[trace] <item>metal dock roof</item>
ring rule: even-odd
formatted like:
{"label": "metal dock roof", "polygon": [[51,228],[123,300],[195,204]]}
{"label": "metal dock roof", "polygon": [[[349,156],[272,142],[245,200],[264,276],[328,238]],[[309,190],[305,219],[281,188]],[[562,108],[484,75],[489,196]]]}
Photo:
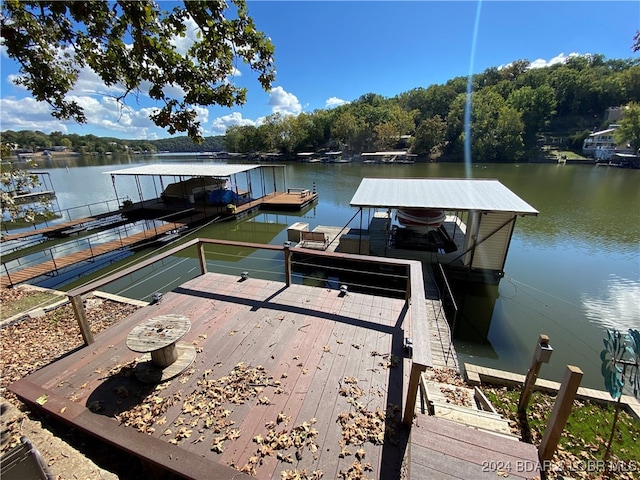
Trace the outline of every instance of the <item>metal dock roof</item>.
{"label": "metal dock roof", "polygon": [[204,177],[228,177],[232,175],[261,167],[261,165],[249,164],[214,164],[192,163],[163,163],[161,164],[152,164],[129,168],[106,172],[104,174],[119,175],[138,175],[161,176],[181,176]]}
{"label": "metal dock roof", "polygon": [[472,210],[483,211],[503,211],[523,215],[537,215],[539,212],[498,181],[494,179],[453,179],[431,178],[363,178],[350,203],[350,206],[376,208],[424,208],[446,210],[468,211]]}

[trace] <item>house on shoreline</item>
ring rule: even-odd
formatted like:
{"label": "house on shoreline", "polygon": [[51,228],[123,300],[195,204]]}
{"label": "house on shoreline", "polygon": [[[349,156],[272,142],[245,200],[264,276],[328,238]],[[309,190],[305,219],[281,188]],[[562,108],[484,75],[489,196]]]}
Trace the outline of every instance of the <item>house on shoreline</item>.
{"label": "house on shoreline", "polygon": [[597,160],[610,160],[614,154],[623,153],[629,154],[634,153],[628,144],[626,145],[618,145],[615,139],[614,133],[618,126],[617,124],[612,124],[610,127],[604,130],[594,132],[587,137],[583,142],[582,151],[583,155],[594,158]]}

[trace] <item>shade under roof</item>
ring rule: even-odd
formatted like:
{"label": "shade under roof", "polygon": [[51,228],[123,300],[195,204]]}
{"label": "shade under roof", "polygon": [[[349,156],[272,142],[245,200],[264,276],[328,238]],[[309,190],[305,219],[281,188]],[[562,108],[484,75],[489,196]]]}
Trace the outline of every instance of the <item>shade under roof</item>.
{"label": "shade under roof", "polygon": [[376,208],[425,208],[445,210],[468,211],[472,210],[483,211],[498,211],[511,212],[522,215],[537,215],[539,212],[498,181],[494,179],[452,179],[430,178],[363,178],[350,203],[350,206]]}
{"label": "shade under roof", "polygon": [[152,164],[112,171],[106,172],[106,174],[117,175],[132,175],[171,176],[206,177],[228,177],[232,175],[261,167],[261,165],[245,164],[218,164],[196,163],[163,163],[159,164]]}

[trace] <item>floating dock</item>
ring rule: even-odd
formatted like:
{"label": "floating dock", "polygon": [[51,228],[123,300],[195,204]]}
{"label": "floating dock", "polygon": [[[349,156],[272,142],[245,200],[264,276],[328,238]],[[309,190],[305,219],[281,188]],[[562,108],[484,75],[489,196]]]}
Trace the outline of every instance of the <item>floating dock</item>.
{"label": "floating dock", "polygon": [[[115,191],[115,176],[133,176],[139,191],[139,201],[130,203],[114,211],[61,223],[43,228],[2,236],[2,242],[16,242],[36,236],[49,237],[63,237],[78,233],[87,233],[108,227],[104,222],[113,221],[113,226],[140,220],[154,220],[162,223],[144,232],[114,241],[105,243],[65,256],[47,261],[27,267],[14,261],[16,256],[3,264],[4,275],[0,279],[0,285],[16,285],[46,275],[56,275],[60,270],[111,252],[149,242],[176,238],[183,232],[204,223],[238,219],[260,209],[299,211],[318,201],[318,194],[314,189],[281,187],[285,190],[265,193],[268,183],[262,165],[204,164],[157,164],[106,172],[112,176]],[[143,199],[139,181],[142,176],[153,177],[154,187],[158,181],[162,192],[157,198]],[[278,179],[275,174],[276,169],[284,166],[269,166],[273,173],[273,188],[285,182],[283,178]],[[246,188],[240,190],[237,175],[246,174]],[[262,191],[260,196],[255,196],[251,181],[258,181]],[[165,186],[164,177],[169,177],[176,181]],[[251,178],[251,173],[259,173],[260,179]],[[17,251],[22,247],[18,246],[13,251]]]}

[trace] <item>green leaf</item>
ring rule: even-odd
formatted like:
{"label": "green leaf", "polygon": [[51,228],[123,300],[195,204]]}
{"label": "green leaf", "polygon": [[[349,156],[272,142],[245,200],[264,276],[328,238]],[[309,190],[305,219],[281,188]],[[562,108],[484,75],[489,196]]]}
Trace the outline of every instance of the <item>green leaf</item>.
{"label": "green leaf", "polygon": [[[129,2],[59,0],[55,2],[3,2],[1,20],[3,45],[7,55],[21,66],[16,82],[28,89],[37,101],[49,103],[55,118],[86,122],[85,109],[71,96],[81,69],[88,66],[109,86],[123,86],[123,91],[115,97],[124,108],[130,96],[136,97],[141,89],[150,89],[149,96],[159,101],[158,109],[171,104],[168,115],[149,115],[153,122],[170,133],[185,132],[194,140],[201,140],[201,129],[195,107],[243,105],[246,100],[243,89],[226,85],[227,76],[240,62],[256,72],[260,86],[268,92],[275,75],[272,45],[268,38],[256,29],[243,0],[232,0],[230,5],[225,2],[204,2],[186,1],[169,12],[162,10],[162,3],[149,0]],[[195,40],[186,52],[176,50],[174,40],[185,36],[186,21],[190,18],[196,23]],[[178,98],[169,98],[165,86],[183,92]],[[158,90],[164,90],[165,94],[158,96]],[[59,54],[72,51],[73,55]]]}

